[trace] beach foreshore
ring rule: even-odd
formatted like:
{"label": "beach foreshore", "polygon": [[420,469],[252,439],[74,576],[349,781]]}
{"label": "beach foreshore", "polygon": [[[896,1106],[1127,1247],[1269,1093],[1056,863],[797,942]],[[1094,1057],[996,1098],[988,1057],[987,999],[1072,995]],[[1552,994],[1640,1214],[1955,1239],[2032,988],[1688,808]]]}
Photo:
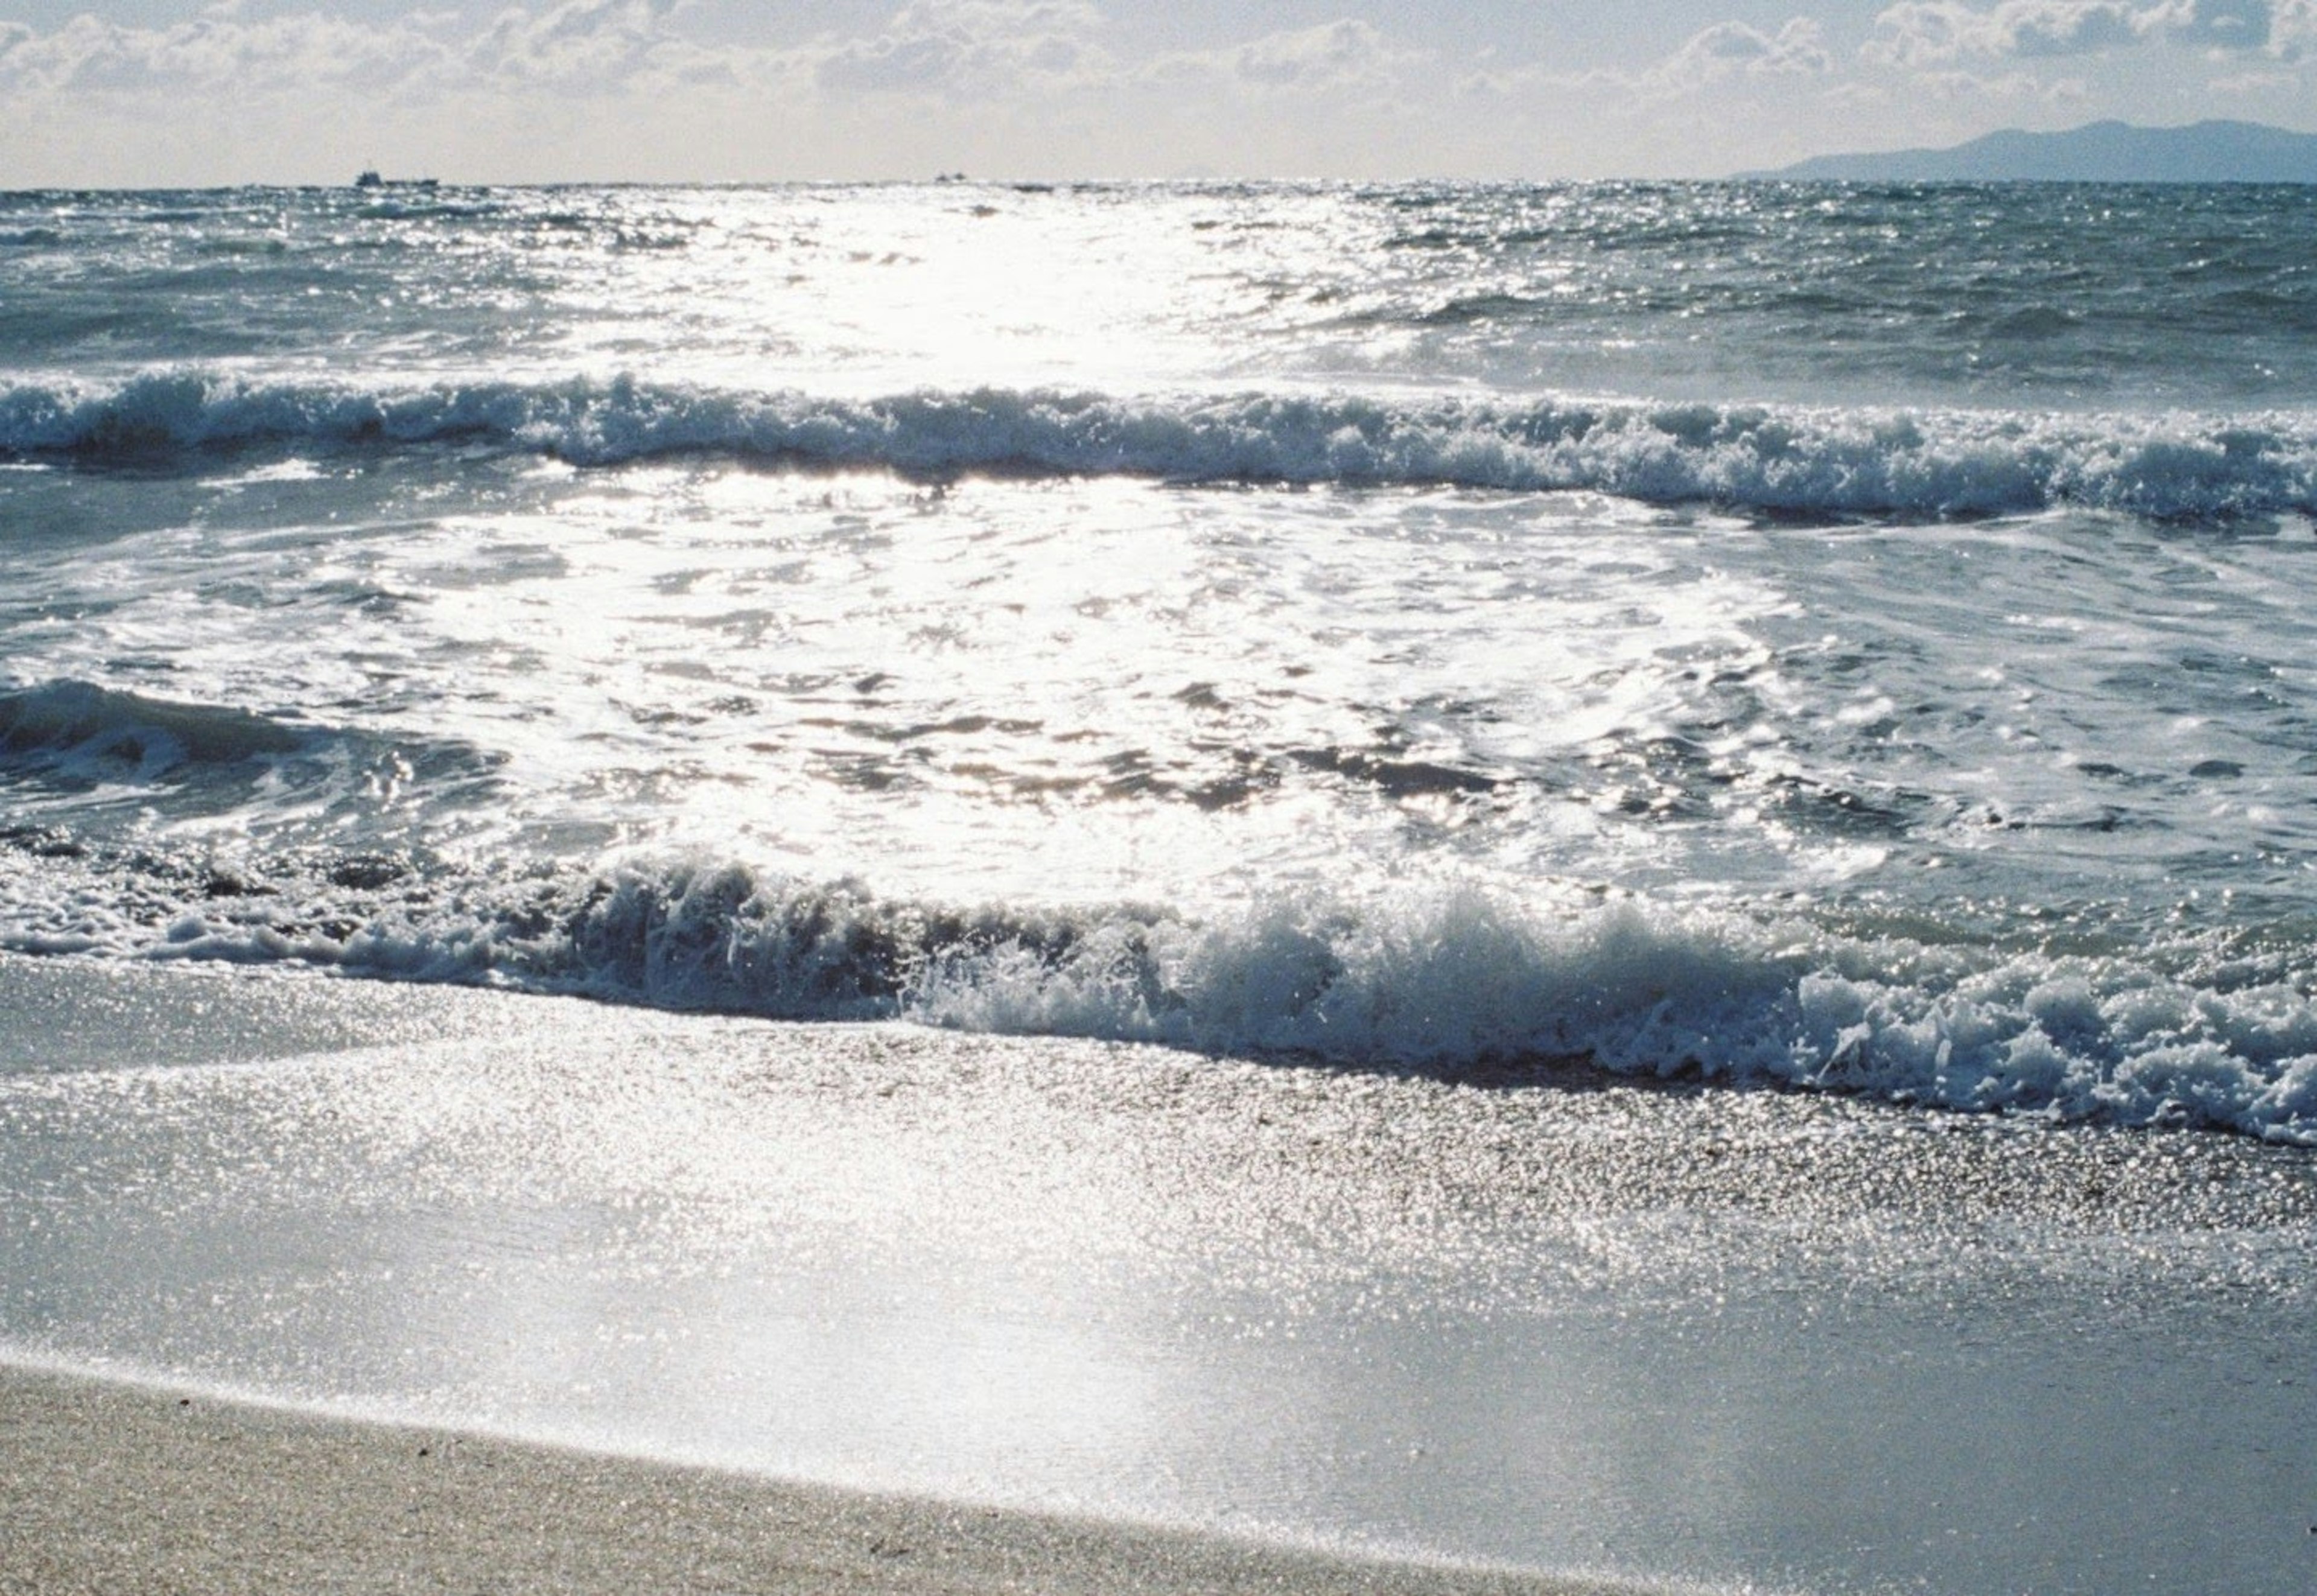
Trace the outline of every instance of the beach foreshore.
{"label": "beach foreshore", "polygon": [[2316,1473],[2317,1171],[2305,1152],[2232,1137],[1925,1113],[1834,1097],[1535,1071],[1470,1080],[901,1026],[797,1025],[306,973],[0,956],[0,1592],[920,1591],[1588,1591],[2076,1592],[2131,1588],[2304,1596],[2317,1550]]}
{"label": "beach foreshore", "polygon": [[1236,1592],[1373,1593],[1378,1596],[1583,1595],[1635,1589],[1477,1567],[1359,1559],[1281,1544],[801,1484],[435,1429],[371,1421],[0,1363],[0,1592],[22,1596],[442,1592],[622,1596],[687,1592],[1099,1592],[1114,1596]]}

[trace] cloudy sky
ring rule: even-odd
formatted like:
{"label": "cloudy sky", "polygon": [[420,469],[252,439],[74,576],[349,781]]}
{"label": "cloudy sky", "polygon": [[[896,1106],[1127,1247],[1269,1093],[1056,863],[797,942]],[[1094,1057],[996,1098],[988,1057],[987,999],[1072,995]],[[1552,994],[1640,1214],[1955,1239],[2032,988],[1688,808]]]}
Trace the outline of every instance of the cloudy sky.
{"label": "cloudy sky", "polygon": [[947,169],[1007,177],[1239,175],[1556,177],[1715,175],[1834,150],[1952,143],[2001,126],[2061,128],[2109,116],[2157,124],[2232,116],[2317,130],[2317,0],[349,0],[325,7],[306,0],[0,0],[0,186],[344,181],[360,166],[469,181],[922,176]]}

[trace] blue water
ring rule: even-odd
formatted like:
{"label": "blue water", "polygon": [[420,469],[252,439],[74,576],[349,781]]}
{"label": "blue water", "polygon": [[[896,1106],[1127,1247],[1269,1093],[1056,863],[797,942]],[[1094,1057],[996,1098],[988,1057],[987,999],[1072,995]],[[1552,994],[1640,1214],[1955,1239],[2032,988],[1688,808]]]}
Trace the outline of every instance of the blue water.
{"label": "blue water", "polygon": [[2317,734],[2306,589],[2317,561],[2317,190],[2242,187],[945,185],[9,194],[0,214],[0,949],[93,958],[273,962],[768,1015],[1116,1037],[1451,1073],[1546,1058],[1743,1086],[1771,1081],[1935,1106],[2317,1141]]}

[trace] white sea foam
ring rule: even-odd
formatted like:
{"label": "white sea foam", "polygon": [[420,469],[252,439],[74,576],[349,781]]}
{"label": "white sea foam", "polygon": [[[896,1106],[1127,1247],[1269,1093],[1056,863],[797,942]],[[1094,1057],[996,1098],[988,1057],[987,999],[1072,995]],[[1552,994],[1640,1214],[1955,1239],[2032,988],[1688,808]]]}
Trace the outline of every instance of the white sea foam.
{"label": "white sea foam", "polygon": [[919,390],[870,400],[615,381],[528,384],[496,381],[392,388],[261,382],[178,369],[114,383],[22,382],[0,390],[0,453],[108,456],[182,449],[410,446],[468,441],[599,466],[699,452],[822,467],[882,469],[935,477],[974,472],[1141,475],[1183,480],[1457,486],[1512,490],[1594,489],[1654,502],[1705,502],[1774,513],[1945,516],[2027,512],[2065,503],[2169,518],[2317,514],[2317,414],[2086,413],[1407,397],[1289,391],[1128,397],[1047,390]]}
{"label": "white sea foam", "polygon": [[[0,947],[148,959],[307,964],[407,980],[495,983],[657,1007],[820,1021],[899,1019],[978,1032],[1132,1040],[1229,1054],[1290,1054],[1349,1066],[1448,1072],[1547,1060],[1584,1063],[1621,1074],[1834,1090],[1944,1108],[2018,1112],[2125,1125],[2188,1124],[2317,1145],[2317,1002],[2303,984],[2275,975],[2218,980],[2150,955],[2075,956],[1844,936],[1805,922],[1672,907],[1636,898],[1545,908],[1470,886],[1398,892],[1359,901],[1270,901],[1207,919],[1146,907],[942,906],[881,897],[855,882],[799,882],[698,858],[635,864],[582,879],[434,879],[417,889],[327,865],[299,889],[218,899],[149,879],[127,892],[100,868],[0,854]],[[60,890],[59,874],[86,872],[81,890]]]}
{"label": "white sea foam", "polygon": [[[0,917],[8,946],[137,957],[281,960],[747,1013],[1088,1035],[1445,1071],[1539,1054],[1979,1107],[2142,1121],[2176,1116],[2297,1139],[2308,1134],[2309,636],[2299,551],[2317,508],[2305,220],[2240,193],[2053,196],[1598,188],[1204,188],[1020,193],[899,190],[503,193],[420,215],[317,193],[42,200],[7,222],[26,271],[0,336],[0,544],[13,554],[0,710]],[[2198,964],[2195,937],[2275,939],[2266,973]],[[702,861],[603,867],[625,846],[703,848]]]}

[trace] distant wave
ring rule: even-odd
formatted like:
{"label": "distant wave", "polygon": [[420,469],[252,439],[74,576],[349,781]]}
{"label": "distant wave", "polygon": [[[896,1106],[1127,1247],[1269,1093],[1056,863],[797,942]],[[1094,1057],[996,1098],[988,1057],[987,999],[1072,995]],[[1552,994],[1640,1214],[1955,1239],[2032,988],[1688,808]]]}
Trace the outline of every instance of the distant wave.
{"label": "distant wave", "polygon": [[[1475,889],[1445,889],[1358,902],[1273,901],[1219,920],[1135,906],[958,908],[878,895],[858,883],[781,878],[709,858],[644,860],[598,872],[468,875],[356,856],[273,862],[261,876],[187,867],[174,894],[148,859],[131,878],[48,837],[1,835],[0,946],[22,952],[317,964],[407,980],[492,983],[666,1008],[819,1021],[898,1019],[974,1031],[1102,1038],[1445,1073],[1535,1060],[1581,1061],[1618,1073],[1832,1090],[1956,1109],[2012,1111],[2124,1125],[2188,1124],[2317,1145],[2317,1000],[2276,969],[2163,967],[2143,953],[2071,956],[1855,937],[1630,900],[1549,911]],[[78,872],[75,890],[60,892],[49,871]]]}
{"label": "distant wave", "polygon": [[2317,513],[2317,412],[2094,414],[1270,392],[1129,398],[1051,390],[919,391],[863,400],[616,381],[373,388],[251,382],[180,370],[111,384],[22,383],[0,390],[0,453],[107,462],[174,451],[254,447],[393,447],[470,441],[595,466],[689,453],[943,477],[973,473],[1127,474],[1184,481],[1266,481],[1600,491],[1659,503],[1707,503],[1771,514],[1950,516],[2024,513],[2067,504],[2174,519]]}

